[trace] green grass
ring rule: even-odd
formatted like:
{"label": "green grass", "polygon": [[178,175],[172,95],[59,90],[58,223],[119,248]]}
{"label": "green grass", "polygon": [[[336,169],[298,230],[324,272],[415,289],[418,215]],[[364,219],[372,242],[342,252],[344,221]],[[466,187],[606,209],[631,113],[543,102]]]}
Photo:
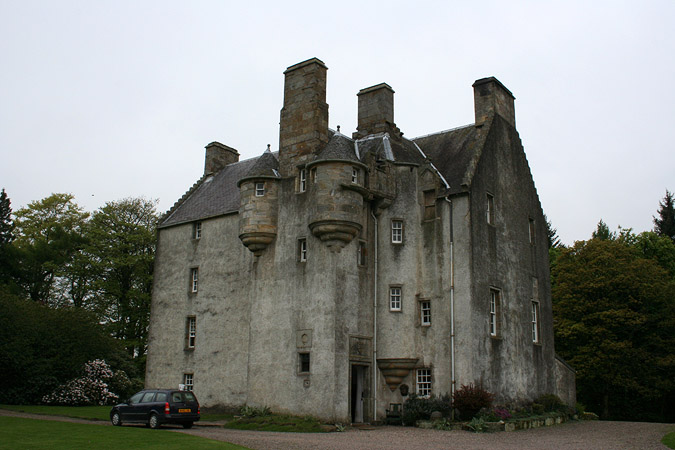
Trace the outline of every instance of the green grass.
{"label": "green grass", "polygon": [[672,449],[675,449],[675,431],[669,433],[664,436],[661,442],[668,447]]}
{"label": "green grass", "polygon": [[61,416],[94,420],[99,420],[108,421],[110,418],[109,414],[111,409],[111,406],[83,406],[79,407],[69,406],[24,405],[0,405],[0,409],[3,409],[28,413]]}
{"label": "green grass", "polygon": [[[0,409],[3,409],[28,413],[61,416],[86,419],[107,421],[110,419],[109,414],[112,406],[85,406],[81,407],[65,406],[29,405],[0,405]],[[233,420],[234,414],[218,413],[211,414],[201,414],[201,421]]]}
{"label": "green grass", "polygon": [[224,426],[225,428],[245,430],[266,431],[295,432],[325,432],[321,424],[317,419],[310,417],[300,417],[288,415],[269,415],[250,418],[240,418],[229,422]]}
{"label": "green grass", "polygon": [[121,449],[194,450],[210,449],[229,450],[237,450],[246,448],[232,444],[164,430],[153,430],[137,427],[116,427],[91,424],[80,424],[2,416],[0,420],[0,449],[47,449],[51,450],[68,449],[89,449],[94,448],[98,450]]}

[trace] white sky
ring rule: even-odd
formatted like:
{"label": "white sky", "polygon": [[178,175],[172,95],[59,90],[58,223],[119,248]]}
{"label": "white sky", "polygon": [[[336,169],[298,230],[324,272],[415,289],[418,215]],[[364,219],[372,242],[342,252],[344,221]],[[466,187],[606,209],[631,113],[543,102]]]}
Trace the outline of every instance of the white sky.
{"label": "white sky", "polygon": [[395,121],[408,138],[473,123],[473,81],[495,75],[516,97],[516,120],[544,210],[565,243],[588,238],[601,217],[613,230],[619,225],[639,231],[649,230],[665,190],[675,191],[675,1],[446,1],[282,1],[60,1],[0,0],[0,188],[6,188],[14,210],[56,192],[71,192],[86,210],[94,210],[109,201],[135,195],[159,199],[159,211],[166,211],[203,173],[204,145],[216,140],[238,149],[244,159],[260,155],[269,143],[278,149],[278,121],[283,98],[283,72],[288,66],[315,56],[328,65],[329,125],[348,135],[355,130],[358,90],[385,81],[395,89]]}

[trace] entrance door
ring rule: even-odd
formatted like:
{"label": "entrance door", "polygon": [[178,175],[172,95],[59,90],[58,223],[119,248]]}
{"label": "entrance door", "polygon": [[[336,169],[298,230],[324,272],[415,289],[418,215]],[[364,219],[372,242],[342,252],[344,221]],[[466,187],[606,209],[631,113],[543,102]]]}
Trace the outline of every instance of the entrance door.
{"label": "entrance door", "polygon": [[354,365],[351,366],[351,413],[352,423],[363,423],[364,419],[364,400],[365,378],[366,366]]}

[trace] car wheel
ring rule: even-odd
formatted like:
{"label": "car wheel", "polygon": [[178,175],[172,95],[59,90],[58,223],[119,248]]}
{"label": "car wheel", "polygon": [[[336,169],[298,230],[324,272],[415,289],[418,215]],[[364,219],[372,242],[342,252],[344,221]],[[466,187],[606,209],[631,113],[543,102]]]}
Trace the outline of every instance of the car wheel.
{"label": "car wheel", "polygon": [[160,423],[158,418],[156,414],[152,414],[150,417],[149,422],[149,427],[152,429],[157,429],[160,427]]}
{"label": "car wheel", "polygon": [[184,429],[188,429],[192,428],[193,424],[193,422],[186,422],[188,423],[183,423],[183,427]]}
{"label": "car wheel", "polygon": [[113,426],[121,426],[122,424],[121,418],[119,413],[118,412],[114,412],[111,417],[111,422]]}

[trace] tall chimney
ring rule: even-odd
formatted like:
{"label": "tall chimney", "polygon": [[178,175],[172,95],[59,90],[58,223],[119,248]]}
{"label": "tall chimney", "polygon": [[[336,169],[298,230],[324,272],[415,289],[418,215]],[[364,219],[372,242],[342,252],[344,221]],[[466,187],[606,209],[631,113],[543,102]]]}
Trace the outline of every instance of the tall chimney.
{"label": "tall chimney", "polygon": [[215,173],[227,165],[240,161],[239,160],[240,153],[235,149],[215,141],[206,146],[204,174]]}
{"label": "tall chimney", "polygon": [[297,171],[297,167],[309,162],[313,153],[318,151],[328,143],[328,106],[326,102],[326,78],[327,68],[323,62],[316,58],[313,58],[289,67],[285,70],[284,105],[281,111],[280,128],[279,158],[280,170],[282,177],[294,176]]}
{"label": "tall chimney", "polygon": [[394,123],[394,91],[387,83],[383,83],[363,89],[358,92],[358,121],[356,137],[358,138],[381,132],[387,132],[398,131]]}
{"label": "tall chimney", "polygon": [[498,80],[494,77],[490,77],[477,80],[473,85],[474,91],[475,117],[475,125],[481,125],[493,114],[498,114],[515,128],[515,111],[514,102],[515,98],[511,92]]}

